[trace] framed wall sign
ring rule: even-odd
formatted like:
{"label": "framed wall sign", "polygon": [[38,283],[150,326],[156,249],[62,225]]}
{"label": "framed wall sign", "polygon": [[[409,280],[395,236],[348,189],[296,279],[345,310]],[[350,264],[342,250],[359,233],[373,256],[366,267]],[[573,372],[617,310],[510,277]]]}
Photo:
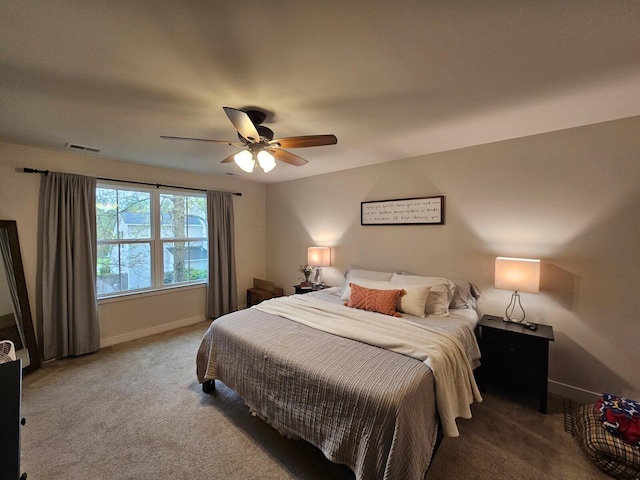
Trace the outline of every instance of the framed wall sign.
{"label": "framed wall sign", "polygon": [[414,198],[361,202],[361,225],[365,226],[372,225],[444,225],[444,208],[445,196],[433,196]]}

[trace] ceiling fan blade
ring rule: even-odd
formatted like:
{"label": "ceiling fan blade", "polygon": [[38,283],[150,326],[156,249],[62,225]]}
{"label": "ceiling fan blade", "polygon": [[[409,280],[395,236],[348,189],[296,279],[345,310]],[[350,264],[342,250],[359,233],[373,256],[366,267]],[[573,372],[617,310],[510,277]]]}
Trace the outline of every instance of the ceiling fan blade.
{"label": "ceiling fan blade", "polygon": [[240,147],[244,146],[242,143],[238,142],[225,141],[208,139],[184,137],[169,136],[161,135],[160,138],[164,139],[175,140],[196,141],[203,142],[220,144],[224,144],[232,146],[236,146]]}
{"label": "ceiling fan blade", "polygon": [[337,137],[331,133],[326,135],[314,135],[290,137],[275,139],[269,142],[270,145],[277,145],[283,148],[300,148],[329,145],[337,144]]}
{"label": "ceiling fan blade", "polygon": [[230,163],[234,162],[234,156],[239,152],[233,153],[235,154],[230,155],[221,161],[220,163]]}
{"label": "ceiling fan blade", "polygon": [[243,137],[252,143],[256,143],[260,141],[260,136],[255,126],[246,112],[229,107],[223,107],[223,108],[229,119],[239,133]]}
{"label": "ceiling fan blade", "polygon": [[269,151],[277,160],[296,166],[302,166],[309,162],[308,161],[296,155],[281,149],[270,149]]}

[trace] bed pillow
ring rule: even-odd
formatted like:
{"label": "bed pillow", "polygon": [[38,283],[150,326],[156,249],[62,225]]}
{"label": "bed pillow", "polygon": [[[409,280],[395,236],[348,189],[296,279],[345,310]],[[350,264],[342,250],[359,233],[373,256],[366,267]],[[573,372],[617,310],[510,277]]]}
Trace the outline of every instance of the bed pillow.
{"label": "bed pillow", "polygon": [[370,289],[383,290],[390,290],[401,289],[406,291],[405,295],[401,296],[398,303],[397,310],[414,316],[423,318],[425,317],[426,303],[429,295],[430,287],[424,285],[393,283],[389,281],[383,281],[363,279],[354,279],[351,283]]}
{"label": "bed pillow", "polygon": [[404,284],[417,284],[431,287],[427,299],[425,311],[426,315],[449,316],[449,305],[453,297],[455,289],[455,283],[448,279],[443,277],[432,277],[403,274],[394,274],[391,279],[391,283]]}
{"label": "bed pillow", "polygon": [[349,300],[344,305],[353,308],[380,313],[387,315],[398,317],[402,316],[397,310],[398,300],[405,293],[402,289],[388,290],[379,290],[366,288],[351,282],[351,295]]}
{"label": "bed pillow", "polygon": [[477,304],[477,300],[480,295],[480,293],[476,286],[469,282],[462,280],[452,279],[456,286],[449,308],[452,309],[475,308]]}
{"label": "bed pillow", "polygon": [[362,269],[353,269],[350,267],[347,271],[346,276],[346,280],[341,292],[340,299],[343,301],[348,301],[350,296],[350,290],[349,283],[356,279],[363,279],[376,280],[389,281],[394,274],[393,272],[385,272]]}

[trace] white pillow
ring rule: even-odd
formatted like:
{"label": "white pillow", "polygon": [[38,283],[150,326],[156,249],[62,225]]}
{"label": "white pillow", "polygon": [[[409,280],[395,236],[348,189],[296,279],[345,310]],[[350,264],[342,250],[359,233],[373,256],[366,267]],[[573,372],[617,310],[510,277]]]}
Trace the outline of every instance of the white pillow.
{"label": "white pillow", "polygon": [[449,308],[452,309],[475,308],[477,304],[477,299],[480,297],[480,293],[477,287],[469,281],[456,279],[450,279],[455,283],[456,287]]}
{"label": "white pillow", "polygon": [[350,283],[358,285],[365,288],[380,290],[405,290],[406,294],[399,298],[398,304],[396,309],[401,312],[418,317],[422,318],[426,317],[425,310],[429,292],[431,287],[422,285],[412,284],[393,283],[389,281],[383,281],[355,278]]}
{"label": "white pillow", "polygon": [[449,316],[449,306],[455,290],[455,283],[448,279],[443,277],[430,277],[414,275],[394,274],[391,279],[391,283],[404,284],[416,284],[430,287],[430,291],[427,299],[425,311],[427,315]]}
{"label": "white pillow", "polygon": [[355,279],[364,279],[385,281],[389,281],[395,273],[391,272],[387,272],[373,271],[361,269],[349,269],[346,276],[346,280],[341,292],[340,300],[345,301],[349,301],[351,289],[348,284]]}

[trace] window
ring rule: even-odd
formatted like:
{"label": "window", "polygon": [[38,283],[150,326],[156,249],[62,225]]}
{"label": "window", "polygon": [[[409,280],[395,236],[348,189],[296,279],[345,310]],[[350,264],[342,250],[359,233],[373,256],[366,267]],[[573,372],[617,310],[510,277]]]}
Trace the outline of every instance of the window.
{"label": "window", "polygon": [[208,279],[208,249],[205,194],[191,193],[185,194],[153,189],[125,188],[101,184],[96,188],[96,211],[98,246],[97,279],[98,297],[130,292],[159,289],[167,286],[200,283]]}

